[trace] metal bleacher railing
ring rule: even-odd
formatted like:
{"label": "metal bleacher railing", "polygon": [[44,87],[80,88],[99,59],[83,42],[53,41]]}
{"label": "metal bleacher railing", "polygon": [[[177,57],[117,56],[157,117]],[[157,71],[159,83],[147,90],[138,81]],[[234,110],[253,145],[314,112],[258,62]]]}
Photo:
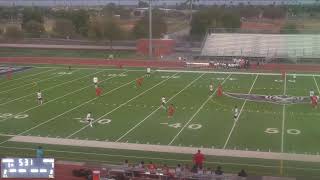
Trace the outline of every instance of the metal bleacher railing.
{"label": "metal bleacher railing", "polygon": [[258,32],[252,33],[253,32],[231,29],[211,29],[206,36],[207,37],[204,43],[201,53],[202,56],[213,56],[217,57],[222,56],[261,57],[266,58],[290,58],[294,59],[301,58],[320,58],[320,33],[289,34],[279,34],[262,32],[256,33]]}

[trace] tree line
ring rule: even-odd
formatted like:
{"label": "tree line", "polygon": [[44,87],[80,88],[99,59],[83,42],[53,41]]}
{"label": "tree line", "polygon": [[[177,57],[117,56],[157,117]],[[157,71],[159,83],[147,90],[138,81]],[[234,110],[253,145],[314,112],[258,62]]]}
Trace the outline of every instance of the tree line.
{"label": "tree line", "polygon": [[[5,33],[5,37],[13,39],[18,39],[24,37],[41,37],[76,38],[87,38],[97,40],[107,40],[111,42],[115,40],[146,38],[149,36],[148,32],[149,24],[148,13],[145,13],[143,17],[135,21],[133,29],[129,31],[121,27],[119,19],[114,16],[119,14],[121,19],[130,19],[132,10],[124,7],[118,6],[112,3],[99,10],[82,9],[74,10],[53,10],[49,8],[29,7],[30,8],[14,7],[7,7],[9,8],[0,7],[0,20],[5,22],[17,20],[21,21],[21,28],[14,26],[10,26],[5,29],[0,28],[0,34]],[[223,28],[228,29],[239,28],[241,25],[241,19],[246,18],[255,18],[259,17],[271,19],[285,18],[287,15],[296,16],[300,14],[308,14],[308,16],[316,16],[320,11],[320,6],[276,6],[272,5],[268,6],[257,6],[241,4],[237,6],[214,6],[208,7],[194,6],[197,11],[194,15],[190,24],[191,28],[190,35],[194,38],[200,38],[204,36],[208,28]],[[156,9],[153,9],[153,37],[158,38],[167,33],[168,29],[164,12]],[[287,33],[293,33],[297,32],[295,24],[286,24],[280,32]],[[51,31],[45,26],[46,19],[54,19],[54,23]],[[148,4],[139,3],[139,6],[146,7]]]}

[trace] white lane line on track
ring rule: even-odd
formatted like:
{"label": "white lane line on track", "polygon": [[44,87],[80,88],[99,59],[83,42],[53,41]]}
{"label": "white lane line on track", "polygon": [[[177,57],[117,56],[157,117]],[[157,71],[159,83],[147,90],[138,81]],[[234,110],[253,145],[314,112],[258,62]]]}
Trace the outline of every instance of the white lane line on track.
{"label": "white lane line on track", "polygon": [[[229,134],[225,143],[223,147],[224,150],[228,144],[229,141],[236,125],[243,110],[243,108],[244,108],[247,101],[247,98],[242,105],[241,109],[240,110],[239,114],[237,118],[234,122]],[[248,93],[249,94],[251,94],[251,92],[254,86],[256,81],[258,78],[259,74],[257,74]]]}
{"label": "white lane line on track", "polygon": [[[42,89],[41,92],[44,92],[48,90],[52,89],[56,87],[62,86],[62,85],[70,83],[74,81],[76,81],[80,79],[84,78],[100,73],[104,71],[105,70],[101,70],[101,71],[96,72],[82,77],[75,79],[62,83],[58,84],[54,86],[52,86],[48,88]],[[19,97],[20,98],[13,99],[11,100],[0,104],[0,106],[3,105],[19,100],[26,97],[34,95],[34,93],[31,93],[31,94]]]}
{"label": "white lane line on track", "polygon": [[[173,138],[169,143],[168,145],[171,145],[182,132],[189,124],[196,116],[203,108],[208,102],[208,101],[212,99],[213,95],[217,92],[218,89],[216,89],[206,100],[191,117],[188,121],[181,129]],[[225,78],[221,84],[224,84],[226,81],[232,74],[230,74],[226,77],[228,78]]]}
{"label": "white lane line on track", "polygon": [[[94,123],[98,121],[104,117],[110,114],[120,108],[124,106],[128,103],[132,101],[137,98],[153,89],[158,86],[162,84],[167,81],[179,73],[175,73],[175,74],[169,77],[164,80],[161,81],[155,85],[150,88],[146,90],[134,97],[124,103],[121,104],[117,107],[107,113],[103,115],[97,119],[92,122]],[[69,138],[78,133],[89,126],[89,124],[86,125],[73,133],[66,137],[67,138]]]}
{"label": "white lane line on track", "polygon": [[[134,126],[121,136],[116,140],[116,142],[120,141],[122,139],[128,134],[135,129],[141,124],[155,113],[162,107],[160,105],[159,107],[147,116],[141,121]],[[204,72],[203,74],[199,76],[199,77],[195,79],[181,90],[169,99],[168,100],[167,102],[169,102],[178,95],[193,84],[195,82],[199,79],[204,75],[206,74]]]}

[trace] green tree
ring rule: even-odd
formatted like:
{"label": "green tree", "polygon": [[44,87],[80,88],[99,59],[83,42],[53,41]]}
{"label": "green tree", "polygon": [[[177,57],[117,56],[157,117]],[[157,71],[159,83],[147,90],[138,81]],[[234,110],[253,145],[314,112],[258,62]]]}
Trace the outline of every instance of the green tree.
{"label": "green tree", "polygon": [[22,29],[25,29],[26,24],[29,22],[34,21],[32,22],[37,22],[41,24],[45,23],[44,22],[44,20],[42,12],[37,8],[25,8],[22,12]]}
{"label": "green tree", "polygon": [[201,10],[194,14],[191,24],[191,32],[192,37],[198,39],[203,37],[209,28],[220,28],[224,29],[239,28],[241,24],[240,20],[240,16],[238,12],[233,10],[234,9],[228,9],[225,7],[212,7],[210,8]]}
{"label": "green tree", "polygon": [[45,32],[45,30],[43,24],[34,20],[30,20],[29,22],[25,23],[24,28],[25,32],[28,33],[28,36],[33,37],[41,37],[39,36]]}
{"label": "green tree", "polygon": [[8,26],[6,29],[4,36],[6,38],[9,40],[18,40],[23,38],[23,33],[19,27],[15,26]]}
{"label": "green tree", "polygon": [[100,18],[96,18],[91,22],[89,30],[89,37],[95,40],[107,40],[109,41],[110,49],[113,49],[113,42],[114,40],[118,40],[122,38],[123,32],[118,23],[114,18],[110,18],[104,19]]}
{"label": "green tree", "polygon": [[[157,10],[154,10],[152,18],[152,34],[153,38],[158,38],[162,37],[162,35],[167,33],[167,25],[163,17],[163,13]],[[145,38],[149,37],[149,16],[147,13],[145,16],[138,21],[137,22],[134,27],[133,30],[133,36],[136,38]]]}
{"label": "green tree", "polygon": [[72,12],[71,17],[71,19],[75,28],[76,33],[80,34],[81,35],[86,37],[88,35],[89,23],[89,19],[90,15],[89,15],[88,11],[84,10],[80,10]]}
{"label": "green tree", "polygon": [[65,38],[71,37],[75,33],[75,29],[73,24],[71,20],[67,19],[57,19],[55,22],[53,29],[54,32],[59,36]]}
{"label": "green tree", "polygon": [[235,14],[229,13],[227,13],[222,16],[220,20],[223,27],[224,28],[230,29],[239,28],[241,24],[239,16]]}
{"label": "green tree", "polygon": [[139,8],[142,8],[149,7],[149,3],[145,2],[146,1],[139,0],[138,5]]}

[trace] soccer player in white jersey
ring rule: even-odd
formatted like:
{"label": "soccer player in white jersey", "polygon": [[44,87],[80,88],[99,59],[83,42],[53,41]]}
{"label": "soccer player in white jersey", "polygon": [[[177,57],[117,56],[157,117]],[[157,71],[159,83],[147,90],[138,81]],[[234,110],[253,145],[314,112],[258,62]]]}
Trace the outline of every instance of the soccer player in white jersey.
{"label": "soccer player in white jersey", "polygon": [[315,94],[313,90],[310,90],[309,94],[310,96],[310,100],[312,100],[312,98]]}
{"label": "soccer player in white jersey", "polygon": [[293,79],[296,80],[296,74],[293,74]]}
{"label": "soccer player in white jersey", "polygon": [[148,67],[147,70],[147,77],[150,77],[151,72],[151,68]]}
{"label": "soccer player in white jersey", "polygon": [[43,104],[43,100],[41,91],[39,90],[37,93],[37,98],[38,104]]}
{"label": "soccer player in white jersey", "polygon": [[164,109],[166,109],[166,102],[167,104],[166,99],[164,96],[161,98],[161,107]]}
{"label": "soccer player in white jersey", "polygon": [[92,114],[93,113],[89,112],[86,117],[86,121],[89,123],[90,127],[93,127],[92,122],[93,121]]}
{"label": "soccer player in white jersey", "polygon": [[94,77],[93,80],[93,82],[95,86],[95,88],[99,87],[97,86],[98,82],[98,77]]}
{"label": "soccer player in white jersey", "polygon": [[237,106],[235,106],[234,111],[234,120],[237,121],[238,119],[239,114],[239,110]]}
{"label": "soccer player in white jersey", "polygon": [[209,86],[210,93],[213,93],[214,87],[213,89],[213,85],[212,82]]}

